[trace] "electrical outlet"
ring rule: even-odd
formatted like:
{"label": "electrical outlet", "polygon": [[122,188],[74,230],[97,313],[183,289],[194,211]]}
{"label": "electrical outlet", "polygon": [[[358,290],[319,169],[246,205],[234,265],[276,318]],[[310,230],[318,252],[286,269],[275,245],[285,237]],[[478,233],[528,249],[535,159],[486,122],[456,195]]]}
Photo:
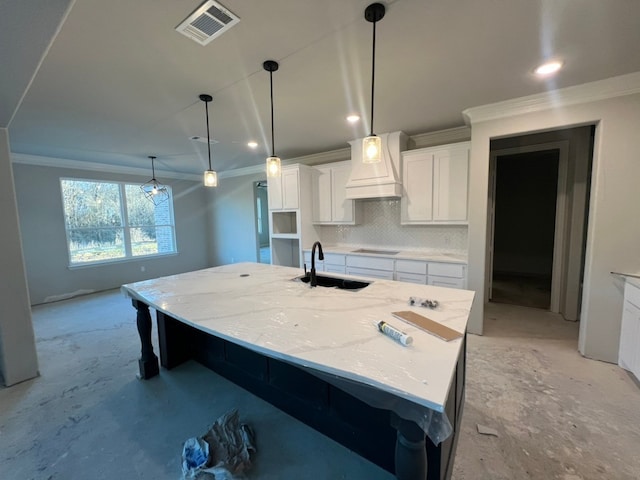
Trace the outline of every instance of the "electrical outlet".
{"label": "electrical outlet", "polygon": [[145,266],[141,266],[140,268],[141,272],[145,272],[146,271],[146,267]]}
{"label": "electrical outlet", "polygon": [[447,235],[447,236],[444,237],[444,242],[446,246],[450,246],[451,242],[451,237]]}

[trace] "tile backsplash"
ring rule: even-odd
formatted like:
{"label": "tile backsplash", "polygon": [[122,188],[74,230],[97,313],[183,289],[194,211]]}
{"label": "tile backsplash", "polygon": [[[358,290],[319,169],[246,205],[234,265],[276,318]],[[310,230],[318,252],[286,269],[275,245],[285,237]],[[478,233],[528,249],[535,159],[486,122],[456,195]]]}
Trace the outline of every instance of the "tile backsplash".
{"label": "tile backsplash", "polygon": [[437,251],[467,254],[468,244],[468,229],[466,225],[400,225],[400,199],[374,199],[370,200],[356,200],[361,203],[363,220],[360,225],[321,226],[321,240],[323,244],[345,246],[387,248],[421,251]]}

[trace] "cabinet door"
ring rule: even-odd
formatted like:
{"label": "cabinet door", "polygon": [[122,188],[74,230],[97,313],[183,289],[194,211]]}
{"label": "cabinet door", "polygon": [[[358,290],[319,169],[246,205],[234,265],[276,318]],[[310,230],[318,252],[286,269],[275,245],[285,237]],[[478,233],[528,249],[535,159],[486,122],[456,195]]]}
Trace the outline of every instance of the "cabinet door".
{"label": "cabinet door", "polygon": [[401,223],[421,223],[428,222],[433,220],[433,203],[432,199],[433,185],[433,156],[431,151],[417,152],[407,152],[403,157],[403,182],[404,194],[401,200]]}
{"label": "cabinet door", "polygon": [[283,208],[282,185],[282,177],[272,177],[268,179],[268,202],[270,210],[280,210]]}
{"label": "cabinet door", "polygon": [[621,327],[618,364],[622,367],[633,372],[636,377],[640,378],[640,289],[629,283],[625,283],[623,311]]}
{"label": "cabinet door", "polygon": [[346,199],[346,185],[349,179],[351,172],[351,166],[349,161],[348,164],[332,168],[331,183],[332,213],[332,220],[337,223],[353,223],[354,219],[354,201]]}
{"label": "cabinet door", "polygon": [[332,218],[331,171],[331,168],[316,168],[319,172],[314,179],[313,186],[313,223],[326,223],[331,222]]}
{"label": "cabinet door", "polygon": [[452,146],[452,147],[434,152],[433,162],[433,221],[467,221],[468,175],[468,164],[469,150],[467,146]]}
{"label": "cabinet door", "polygon": [[299,208],[299,173],[297,168],[293,169],[287,169],[282,171],[282,209],[295,209]]}

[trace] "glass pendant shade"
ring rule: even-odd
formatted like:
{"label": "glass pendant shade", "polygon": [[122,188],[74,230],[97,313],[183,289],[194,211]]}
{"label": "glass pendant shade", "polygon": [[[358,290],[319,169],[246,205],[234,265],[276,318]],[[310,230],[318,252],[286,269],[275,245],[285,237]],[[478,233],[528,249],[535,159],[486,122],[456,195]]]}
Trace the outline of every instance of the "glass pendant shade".
{"label": "glass pendant shade", "polygon": [[217,174],[215,171],[211,170],[206,170],[204,173],[204,185],[207,187],[216,187],[218,183],[217,178]]}
{"label": "glass pendant shade", "polygon": [[271,156],[266,159],[266,163],[267,177],[279,177],[281,174],[281,161],[279,157],[275,156]]}
{"label": "glass pendant shade", "polygon": [[379,163],[381,160],[381,154],[382,146],[380,137],[373,135],[363,139],[363,163]]}

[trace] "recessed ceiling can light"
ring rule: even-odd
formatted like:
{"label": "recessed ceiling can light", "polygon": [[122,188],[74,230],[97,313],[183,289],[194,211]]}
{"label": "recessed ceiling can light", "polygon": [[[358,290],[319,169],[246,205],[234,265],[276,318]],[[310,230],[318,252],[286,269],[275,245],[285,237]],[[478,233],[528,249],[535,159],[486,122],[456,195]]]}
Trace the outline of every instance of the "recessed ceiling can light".
{"label": "recessed ceiling can light", "polygon": [[346,117],[346,120],[350,123],[355,123],[359,121],[361,116],[353,114],[355,115],[350,115]]}
{"label": "recessed ceiling can light", "polygon": [[537,67],[534,71],[535,75],[544,76],[550,75],[557,72],[562,68],[563,64],[561,61],[552,61],[543,64]]}
{"label": "recessed ceiling can light", "polygon": [[258,144],[257,142],[253,141],[249,141],[247,144],[248,147],[253,149],[257,148]]}

